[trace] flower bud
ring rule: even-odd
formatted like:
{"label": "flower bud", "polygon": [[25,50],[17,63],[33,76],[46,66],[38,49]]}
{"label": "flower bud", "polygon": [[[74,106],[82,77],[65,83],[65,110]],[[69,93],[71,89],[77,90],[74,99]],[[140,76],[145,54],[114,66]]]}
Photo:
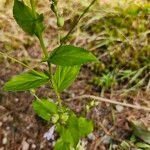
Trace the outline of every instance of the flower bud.
{"label": "flower bud", "polygon": [[90,106],[93,107],[95,103],[94,100],[90,102]]}
{"label": "flower bud", "polygon": [[58,3],[58,0],[52,0],[53,3],[56,4]]}
{"label": "flower bud", "polygon": [[60,118],[62,123],[65,123],[68,119],[69,118],[68,113],[63,113],[61,117],[62,118]]}
{"label": "flower bud", "polygon": [[64,18],[62,17],[58,17],[57,20],[57,26],[59,27],[63,27],[64,25]]}
{"label": "flower bud", "polygon": [[96,101],[95,102],[95,106],[98,106],[100,103]]}
{"label": "flower bud", "polygon": [[59,115],[58,114],[54,114],[52,117],[52,122],[53,124],[57,123],[59,119]]}
{"label": "flower bud", "polygon": [[86,111],[89,112],[90,108],[90,106],[88,105],[86,105]]}

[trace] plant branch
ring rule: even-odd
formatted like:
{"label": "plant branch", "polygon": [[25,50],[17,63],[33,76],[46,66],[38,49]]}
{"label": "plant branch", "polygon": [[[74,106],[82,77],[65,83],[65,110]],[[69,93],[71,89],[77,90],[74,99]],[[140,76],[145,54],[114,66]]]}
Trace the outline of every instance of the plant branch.
{"label": "plant branch", "polygon": [[82,14],[81,14],[77,20],[76,22],[75,20],[71,28],[67,34],[61,41],[61,45],[66,41],[74,29],[77,25],[81,19],[89,10],[92,6],[93,4],[94,6],[94,3],[98,0],[93,0],[89,5],[86,9],[85,7],[85,9]]}
{"label": "plant branch", "polygon": [[35,70],[29,66],[25,64],[17,59],[8,55],[8,54],[1,52],[0,51],[0,55],[3,55],[1,56],[6,57],[14,61],[27,68],[30,70],[33,70],[31,71],[35,72]]}
{"label": "plant branch", "polygon": [[117,105],[119,105],[131,108],[139,110],[143,110],[148,111],[150,112],[150,108],[141,106],[134,105],[126,103],[119,102],[117,101],[104,98],[91,95],[81,95],[83,96],[79,96],[72,98],[67,99],[66,101],[69,101],[77,99],[86,99],[84,98],[88,99],[92,99],[97,100],[103,102],[109,103]]}

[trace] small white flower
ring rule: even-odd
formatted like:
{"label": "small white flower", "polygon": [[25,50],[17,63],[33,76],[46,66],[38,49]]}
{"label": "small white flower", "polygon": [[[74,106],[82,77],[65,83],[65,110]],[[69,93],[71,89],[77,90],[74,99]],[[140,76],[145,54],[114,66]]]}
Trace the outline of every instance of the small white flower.
{"label": "small white flower", "polygon": [[48,140],[52,140],[50,139],[54,140],[54,137],[55,125],[54,125],[48,130],[49,131],[44,134],[44,138],[46,138]]}

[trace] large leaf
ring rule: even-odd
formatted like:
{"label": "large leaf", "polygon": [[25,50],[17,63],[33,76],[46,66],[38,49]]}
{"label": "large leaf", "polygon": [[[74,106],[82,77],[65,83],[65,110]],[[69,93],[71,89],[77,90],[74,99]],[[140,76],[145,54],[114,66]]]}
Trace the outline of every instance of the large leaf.
{"label": "large leaf", "polygon": [[13,14],[16,21],[21,28],[26,32],[31,35],[37,35],[44,30],[44,26],[42,22],[43,22],[43,15],[39,15],[38,13],[34,14],[31,8],[27,6],[22,2],[18,0],[14,0]]}
{"label": "large leaf", "polygon": [[66,66],[58,66],[58,67],[54,75],[53,80],[53,85],[55,89],[59,92],[60,92],[69,87],[76,78],[79,72],[80,68],[80,66],[64,67]]}
{"label": "large leaf", "polygon": [[49,58],[49,61],[54,64],[62,66],[70,66],[79,65],[89,62],[95,61],[97,60],[95,56],[90,52],[82,48],[77,47],[70,45],[64,45],[66,46],[61,46],[55,49],[52,53]]}
{"label": "large leaf", "polygon": [[45,99],[41,100],[36,99],[35,101],[34,99],[32,106],[33,104],[33,108],[34,110],[38,115],[39,116],[43,119],[47,121],[50,121],[50,119],[52,115],[52,114],[56,114],[57,112],[57,105],[55,103],[51,102],[48,100],[43,100]]}
{"label": "large leaf", "polygon": [[41,72],[33,71],[35,72],[29,72],[23,73],[19,75],[12,77],[13,78],[4,85],[4,90],[7,91],[23,91],[33,89],[38,87],[48,82],[49,78],[48,76]]}

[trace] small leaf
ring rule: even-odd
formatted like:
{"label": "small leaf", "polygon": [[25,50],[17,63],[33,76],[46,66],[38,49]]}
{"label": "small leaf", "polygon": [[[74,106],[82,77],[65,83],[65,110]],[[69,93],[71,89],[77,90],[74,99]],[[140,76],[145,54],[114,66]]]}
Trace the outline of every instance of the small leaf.
{"label": "small leaf", "polygon": [[135,144],[138,148],[147,149],[149,148],[150,150],[150,145],[145,143],[138,142]]}
{"label": "small leaf", "polygon": [[54,150],[69,150],[70,148],[70,143],[66,143],[62,140],[64,139],[61,139],[61,138],[57,140],[55,144]]}
{"label": "small leaf", "polygon": [[82,136],[80,138],[79,128],[78,121],[78,117],[77,119],[76,115],[72,114],[69,119],[68,125],[69,123],[69,129],[73,136],[74,142],[74,148],[78,143],[79,141]]}
{"label": "small leaf", "polygon": [[42,22],[43,22],[43,17],[42,13],[41,15],[37,13],[36,12],[36,17],[35,15],[30,7],[27,6],[22,2],[18,0],[15,0],[14,2],[13,11],[13,15],[16,21],[21,28],[26,32],[31,35],[35,35],[34,34],[38,36],[39,32],[43,32],[44,28],[44,26]]}
{"label": "small leaf", "polygon": [[150,131],[146,130],[145,128],[141,127],[134,122],[130,122],[132,128],[135,136],[136,136],[141,139],[145,142],[149,144],[150,144]]}
{"label": "small leaf", "polygon": [[72,66],[79,65],[89,62],[95,61],[97,60],[95,56],[90,52],[82,48],[77,47],[70,45],[64,45],[66,46],[61,46],[57,48],[54,50],[49,58],[49,61],[54,64],[62,66]]}
{"label": "small leaf", "polygon": [[85,119],[87,118],[80,117],[78,120],[78,130],[80,134],[81,137],[85,136],[92,132],[93,130],[93,125],[92,121]]}
{"label": "small leaf", "polygon": [[35,72],[29,72],[23,73],[19,75],[12,77],[12,79],[5,84],[3,89],[6,91],[24,91],[39,87],[40,86],[48,82],[49,78],[48,76],[41,72],[33,71]]}
{"label": "small leaf", "polygon": [[80,68],[80,66],[66,67],[62,66],[58,66],[58,67],[54,75],[53,80],[53,85],[55,89],[59,92],[63,92],[62,91],[70,86],[77,76],[79,72]]}
{"label": "small leaf", "polygon": [[122,149],[126,150],[130,149],[130,146],[128,142],[126,141],[122,141],[120,145],[122,148]]}
{"label": "small leaf", "polygon": [[55,103],[51,102],[48,100],[43,100],[45,99],[41,100],[36,100],[38,99],[34,100],[32,106],[33,104],[33,108],[34,110],[38,115],[39,116],[45,120],[48,121],[50,121],[50,119],[52,115],[52,114],[56,114],[57,112],[57,105]]}

